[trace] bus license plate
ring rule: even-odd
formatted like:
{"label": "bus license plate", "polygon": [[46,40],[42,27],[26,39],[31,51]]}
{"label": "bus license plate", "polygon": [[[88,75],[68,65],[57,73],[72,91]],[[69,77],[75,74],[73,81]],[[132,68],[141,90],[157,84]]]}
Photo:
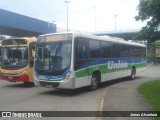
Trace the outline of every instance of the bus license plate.
{"label": "bus license plate", "polygon": [[9,82],[11,79],[12,81],[12,77],[8,77]]}
{"label": "bus license plate", "polygon": [[8,80],[11,82],[16,82],[14,79],[13,81],[13,77],[8,77]]}
{"label": "bus license plate", "polygon": [[45,87],[50,88],[52,88],[54,86],[47,84],[46,83]]}

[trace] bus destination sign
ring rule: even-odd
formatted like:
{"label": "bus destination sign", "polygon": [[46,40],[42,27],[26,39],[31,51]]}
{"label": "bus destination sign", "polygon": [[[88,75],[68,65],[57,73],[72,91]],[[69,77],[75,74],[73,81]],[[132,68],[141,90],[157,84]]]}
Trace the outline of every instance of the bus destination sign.
{"label": "bus destination sign", "polygon": [[37,42],[39,43],[50,42],[62,41],[67,40],[71,40],[72,38],[72,34],[55,34],[51,35],[41,36],[39,37]]}
{"label": "bus destination sign", "polygon": [[65,39],[65,36],[63,35],[48,35],[50,36],[46,36],[46,42],[57,41],[61,41]]}

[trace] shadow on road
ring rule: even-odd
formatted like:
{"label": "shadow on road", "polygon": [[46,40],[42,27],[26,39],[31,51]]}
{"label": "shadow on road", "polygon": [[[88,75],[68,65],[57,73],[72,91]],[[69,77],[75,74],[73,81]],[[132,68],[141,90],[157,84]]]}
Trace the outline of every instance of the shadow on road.
{"label": "shadow on road", "polygon": [[[62,89],[46,88],[46,89],[42,87],[38,87],[39,88],[38,89],[42,89],[41,88],[45,90],[42,92],[37,93],[39,94],[55,96],[74,96],[82,94],[87,94],[92,92],[96,92],[97,91],[113,85],[116,84],[127,81],[129,81],[131,80],[127,77],[124,78],[122,78],[108,81],[100,84],[97,90],[93,91],[90,90],[89,87],[84,87],[76,89]],[[26,88],[37,89],[38,88],[36,86],[35,88],[33,83],[14,83],[12,84],[8,84],[3,86],[3,87],[10,88],[20,88],[20,89],[24,88],[24,89]],[[136,81],[137,79],[139,80],[143,77],[136,77]]]}
{"label": "shadow on road", "polygon": [[46,94],[44,95],[58,96],[74,96],[82,94],[85,94],[87,92],[91,92],[93,91],[89,91],[88,87],[82,87],[84,88],[72,89],[57,89],[46,91],[39,93],[40,94],[44,94],[42,95]]}
{"label": "shadow on road", "polygon": [[[127,77],[123,77],[125,78],[121,78],[108,81],[101,83],[101,86],[100,84],[99,89],[103,89],[102,88],[111,86],[115,84],[127,81],[131,81],[131,79]],[[136,79],[137,79],[137,78],[136,77]]]}
{"label": "shadow on road", "polygon": [[34,87],[34,83],[14,83],[16,84],[12,83],[14,84],[9,84],[4,86],[4,87],[13,88],[30,88]]}
{"label": "shadow on road", "polygon": [[[46,91],[39,93],[39,94],[55,96],[74,96],[82,94],[88,94],[90,92],[97,92],[95,91],[100,90],[102,89],[113,85],[118,83],[128,81],[132,81],[127,77],[123,78],[122,78],[108,81],[100,84],[98,89],[94,91],[90,91],[89,88],[90,87],[86,87],[75,89],[70,89],[72,90],[68,89],[57,89]],[[140,79],[140,77],[136,77],[136,79]]]}

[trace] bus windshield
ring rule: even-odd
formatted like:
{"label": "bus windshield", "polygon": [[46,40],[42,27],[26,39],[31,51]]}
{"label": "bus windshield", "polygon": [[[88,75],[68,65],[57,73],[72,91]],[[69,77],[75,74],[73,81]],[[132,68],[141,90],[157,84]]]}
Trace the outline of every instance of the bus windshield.
{"label": "bus windshield", "polygon": [[[69,67],[71,62],[71,41],[67,41],[67,42],[65,41],[61,42],[63,41],[59,41],[57,42],[49,42],[42,45],[37,45],[36,55],[35,60],[35,67],[38,71],[41,70],[39,71],[44,71],[45,69],[46,73],[48,71],[63,70]],[[53,75],[52,73],[51,75]]]}
{"label": "bus windshield", "polygon": [[27,47],[23,46],[24,47],[19,47],[15,46],[17,47],[3,47],[1,48],[2,56],[2,60],[1,67],[4,68],[21,68],[27,65],[28,63],[28,51]]}

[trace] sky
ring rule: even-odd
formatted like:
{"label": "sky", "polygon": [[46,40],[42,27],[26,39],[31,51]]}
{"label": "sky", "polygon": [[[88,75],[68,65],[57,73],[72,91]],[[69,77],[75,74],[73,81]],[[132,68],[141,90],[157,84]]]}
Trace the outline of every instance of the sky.
{"label": "sky", "polygon": [[[137,12],[137,7],[139,3],[139,0],[67,0],[69,1],[68,6],[68,28],[71,29],[88,32],[103,31],[114,31],[115,29],[115,24],[116,26],[116,30],[138,29],[139,29],[144,26],[145,26],[146,23],[140,21],[136,22],[134,17],[137,15],[138,11]],[[62,29],[66,29],[67,25],[67,5],[64,1],[66,0],[0,0],[0,8],[6,10],[10,11],[27,16],[49,22],[54,22],[57,26],[58,28]],[[116,25],[115,22],[115,18],[116,20]]]}

